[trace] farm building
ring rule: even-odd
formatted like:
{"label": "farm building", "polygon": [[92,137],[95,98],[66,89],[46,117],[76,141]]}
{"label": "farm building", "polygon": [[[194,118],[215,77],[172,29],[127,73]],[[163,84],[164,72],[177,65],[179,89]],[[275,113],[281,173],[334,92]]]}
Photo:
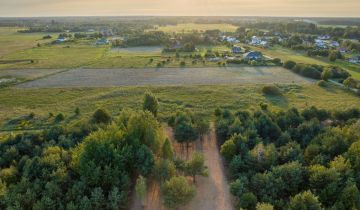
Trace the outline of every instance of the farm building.
{"label": "farm building", "polygon": [[261,60],[263,57],[262,53],[257,51],[252,51],[250,52],[249,52],[245,54],[244,54],[243,58],[245,59],[243,60]]}

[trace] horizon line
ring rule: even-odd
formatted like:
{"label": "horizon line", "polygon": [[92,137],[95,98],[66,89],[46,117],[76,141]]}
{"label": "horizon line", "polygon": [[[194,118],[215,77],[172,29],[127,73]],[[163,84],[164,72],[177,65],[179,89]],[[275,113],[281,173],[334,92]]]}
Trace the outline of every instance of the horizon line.
{"label": "horizon line", "polygon": [[46,16],[48,15],[40,16],[0,16],[0,18],[62,18],[67,17],[71,18],[84,17],[250,17],[257,18],[255,17],[261,18],[261,17],[282,18],[349,18],[360,19],[360,16],[281,16],[261,15],[140,15],[134,14],[132,15],[64,15]]}

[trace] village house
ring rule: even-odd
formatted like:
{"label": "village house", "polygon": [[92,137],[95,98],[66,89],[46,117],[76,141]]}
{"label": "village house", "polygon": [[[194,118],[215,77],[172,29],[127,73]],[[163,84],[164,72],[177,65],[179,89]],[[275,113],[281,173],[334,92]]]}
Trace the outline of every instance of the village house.
{"label": "village house", "polygon": [[250,51],[252,52],[245,53],[243,56],[244,60],[261,60],[263,57],[262,53],[257,51]]}
{"label": "village house", "polygon": [[328,40],[332,37],[329,35],[322,35],[317,37],[319,38],[317,39],[324,40]]}
{"label": "village house", "polygon": [[323,49],[327,49],[328,47],[327,43],[323,40],[321,39],[315,39],[315,46],[318,48]]}
{"label": "village house", "polygon": [[360,64],[360,56],[355,56],[349,59],[350,64],[351,63],[358,64]]}
{"label": "village house", "polygon": [[337,48],[340,46],[339,42],[335,41],[331,41],[329,44],[330,47]]}
{"label": "village house", "polygon": [[232,49],[232,53],[236,54],[241,53],[242,50],[240,46],[233,46]]}
{"label": "village house", "polygon": [[105,45],[109,44],[109,43],[108,39],[104,38],[100,39],[99,38],[96,42],[96,45]]}

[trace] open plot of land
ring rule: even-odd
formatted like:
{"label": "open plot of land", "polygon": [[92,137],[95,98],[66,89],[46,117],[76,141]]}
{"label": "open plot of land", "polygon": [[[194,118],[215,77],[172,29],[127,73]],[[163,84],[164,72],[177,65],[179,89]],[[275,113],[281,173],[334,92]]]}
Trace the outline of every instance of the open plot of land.
{"label": "open plot of land", "polygon": [[42,77],[53,74],[63,71],[62,69],[13,69],[9,70],[0,70],[0,78],[3,77],[11,77],[29,80],[35,79],[41,77]]}
{"label": "open plot of land", "polygon": [[204,84],[257,84],[280,83],[286,84],[295,83],[303,84],[310,83],[311,81],[280,67],[244,67],[240,68],[171,68],[149,69],[74,69],[37,80],[17,85],[21,88],[50,88],[73,87],[100,87],[123,86],[163,85],[181,85]]}

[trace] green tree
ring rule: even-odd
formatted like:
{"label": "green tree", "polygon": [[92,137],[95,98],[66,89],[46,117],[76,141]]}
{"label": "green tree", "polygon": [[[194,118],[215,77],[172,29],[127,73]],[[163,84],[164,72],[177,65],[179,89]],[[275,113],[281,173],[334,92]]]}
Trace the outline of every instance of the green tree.
{"label": "green tree", "polygon": [[198,152],[194,152],[190,160],[186,162],[186,172],[193,177],[193,181],[195,184],[196,180],[196,175],[201,175],[206,176],[207,174],[206,166],[204,164],[204,158],[203,154]]}
{"label": "green tree", "polygon": [[180,177],[173,177],[163,185],[163,193],[164,205],[169,208],[177,208],[189,202],[195,195],[195,188],[191,185],[190,185],[185,177],[178,176]]}
{"label": "green tree", "polygon": [[322,80],[327,81],[332,77],[332,71],[330,69],[326,69],[322,72],[321,76]]}
{"label": "green tree", "polygon": [[162,146],[162,156],[165,160],[166,159],[172,160],[174,157],[174,153],[172,145],[169,139],[167,138]]}
{"label": "green tree", "polygon": [[233,138],[228,139],[230,140],[225,141],[225,143],[221,145],[220,153],[224,156],[227,161],[231,161],[234,156],[236,155],[236,151],[237,151],[235,143]]}
{"label": "green tree", "polygon": [[145,199],[147,190],[146,182],[146,178],[144,178],[144,177],[140,175],[137,179],[136,181],[135,190],[137,195],[140,199],[143,206],[145,206],[145,201],[146,203]]}
{"label": "green tree", "polygon": [[153,173],[156,178],[162,183],[167,180],[168,180],[176,174],[176,169],[175,165],[172,161],[164,159],[160,159],[155,162],[154,172]]}
{"label": "green tree", "polygon": [[303,192],[298,194],[291,198],[290,200],[288,209],[291,210],[320,210],[322,209],[321,204],[318,200],[318,198],[310,191],[305,191]]}
{"label": "green tree", "polygon": [[146,111],[146,110],[149,111],[156,117],[158,112],[158,101],[156,97],[153,93],[149,92],[146,92],[144,97],[143,110]]}
{"label": "green tree", "polygon": [[257,204],[257,199],[255,195],[253,193],[249,192],[248,193],[244,193],[240,198],[240,207],[244,209],[255,209]]}
{"label": "green tree", "polygon": [[336,61],[337,57],[337,53],[334,51],[332,51],[329,55],[329,61],[334,62]]}
{"label": "green tree", "polygon": [[272,210],[274,209],[273,205],[272,205],[268,203],[258,203],[256,206],[256,210]]}

